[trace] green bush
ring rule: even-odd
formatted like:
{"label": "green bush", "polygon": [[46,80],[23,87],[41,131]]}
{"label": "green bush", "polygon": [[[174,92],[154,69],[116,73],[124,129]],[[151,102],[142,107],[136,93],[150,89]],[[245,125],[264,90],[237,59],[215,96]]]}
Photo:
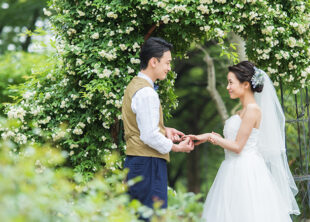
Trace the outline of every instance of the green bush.
{"label": "green bush", "polygon": [[[116,154],[112,154],[106,157],[107,168],[97,173],[90,182],[84,183],[82,175],[75,173],[70,168],[60,167],[68,154],[64,151],[60,151],[47,145],[29,144],[24,145],[18,149],[15,144],[8,140],[0,140],[0,216],[0,221],[12,222],[15,221],[25,222],[46,221],[62,221],[66,222],[89,221],[105,221],[118,222],[138,221],[137,215],[142,214],[146,216],[153,215],[153,221],[175,221],[176,219],[184,221],[199,221],[202,204],[196,201],[201,197],[199,195],[189,194],[176,194],[174,190],[169,189],[169,209],[159,210],[159,203],[156,203],[158,209],[153,210],[141,205],[138,201],[130,199],[126,193],[127,185],[124,181],[127,171],[125,170],[109,170],[120,157]],[[1,128],[5,127],[16,126],[16,122],[12,121],[7,122],[1,119]],[[139,179],[138,178],[128,183],[132,184]]]}
{"label": "green bush", "polygon": [[13,52],[11,53],[7,53],[0,56],[0,111],[0,115],[3,115],[4,103],[12,103],[19,93],[18,90],[13,87],[22,83],[24,83],[31,74],[32,68],[36,65],[44,64],[48,59],[47,55],[31,53],[21,52]]}

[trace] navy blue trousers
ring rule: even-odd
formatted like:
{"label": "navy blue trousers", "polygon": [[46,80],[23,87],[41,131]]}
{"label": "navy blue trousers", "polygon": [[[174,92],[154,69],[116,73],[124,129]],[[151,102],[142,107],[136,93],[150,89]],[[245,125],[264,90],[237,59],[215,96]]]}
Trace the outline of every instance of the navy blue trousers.
{"label": "navy blue trousers", "polygon": [[167,208],[167,163],[165,159],[153,157],[131,156],[127,156],[125,162],[124,167],[129,168],[129,172],[127,176],[127,180],[133,179],[138,176],[142,176],[142,181],[141,181],[130,187],[128,192],[131,198],[139,200],[143,204],[153,209],[153,203],[156,201],[160,201],[164,204],[161,205],[162,208]]}

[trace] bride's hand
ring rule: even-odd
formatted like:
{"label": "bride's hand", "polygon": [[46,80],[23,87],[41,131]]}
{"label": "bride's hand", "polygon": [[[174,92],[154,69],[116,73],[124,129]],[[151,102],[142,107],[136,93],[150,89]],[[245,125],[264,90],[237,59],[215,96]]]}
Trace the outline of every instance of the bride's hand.
{"label": "bride's hand", "polygon": [[184,137],[190,137],[190,139],[196,141],[195,144],[196,145],[198,145],[207,141],[208,141],[209,137],[210,137],[210,133],[204,133],[206,134],[194,135],[187,135]]}
{"label": "bride's hand", "polygon": [[209,137],[208,141],[215,145],[218,145],[218,142],[220,138],[221,138],[223,137],[219,134],[215,133],[211,133],[209,136]]}
{"label": "bride's hand", "polygon": [[212,134],[217,136],[223,138],[220,134],[217,133],[212,131]]}

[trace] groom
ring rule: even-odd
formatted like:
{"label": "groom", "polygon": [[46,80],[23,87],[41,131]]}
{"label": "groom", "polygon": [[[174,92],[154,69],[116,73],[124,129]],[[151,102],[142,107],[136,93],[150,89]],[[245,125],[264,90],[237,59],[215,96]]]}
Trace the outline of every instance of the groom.
{"label": "groom", "polygon": [[[185,134],[173,128],[164,127],[163,114],[158,94],[154,88],[154,83],[157,79],[164,80],[171,69],[170,64],[172,59],[171,54],[172,45],[161,38],[150,37],[143,45],[140,52],[140,71],[137,76],[133,78],[127,87],[124,94],[122,108],[122,118],[124,123],[126,146],[126,158],[124,167],[129,169],[127,181],[138,176],[142,176],[142,181],[130,187],[129,192],[131,198],[137,199],[143,204],[151,208],[155,200],[161,201],[163,209],[167,207],[167,160],[169,163],[169,152],[189,152],[194,149],[194,145],[190,138],[186,138],[183,142],[181,139]],[[175,145],[174,142],[181,142]]]}

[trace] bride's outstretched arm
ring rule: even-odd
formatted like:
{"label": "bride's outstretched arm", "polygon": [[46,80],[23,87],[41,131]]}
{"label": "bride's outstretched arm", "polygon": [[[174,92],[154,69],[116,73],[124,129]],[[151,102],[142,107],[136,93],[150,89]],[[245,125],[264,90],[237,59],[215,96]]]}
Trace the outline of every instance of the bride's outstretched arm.
{"label": "bride's outstretched arm", "polygon": [[256,107],[248,106],[244,116],[237,134],[235,141],[230,140],[226,139],[214,134],[211,134],[209,139],[212,143],[220,146],[225,149],[229,150],[236,153],[240,153],[243,149],[251,133],[257,122],[260,118],[260,110]]}
{"label": "bride's outstretched arm", "polygon": [[182,138],[190,137],[189,138],[194,141],[197,141],[193,144],[198,145],[205,142],[209,140],[211,133],[204,133],[206,134],[194,135],[187,135]]}

